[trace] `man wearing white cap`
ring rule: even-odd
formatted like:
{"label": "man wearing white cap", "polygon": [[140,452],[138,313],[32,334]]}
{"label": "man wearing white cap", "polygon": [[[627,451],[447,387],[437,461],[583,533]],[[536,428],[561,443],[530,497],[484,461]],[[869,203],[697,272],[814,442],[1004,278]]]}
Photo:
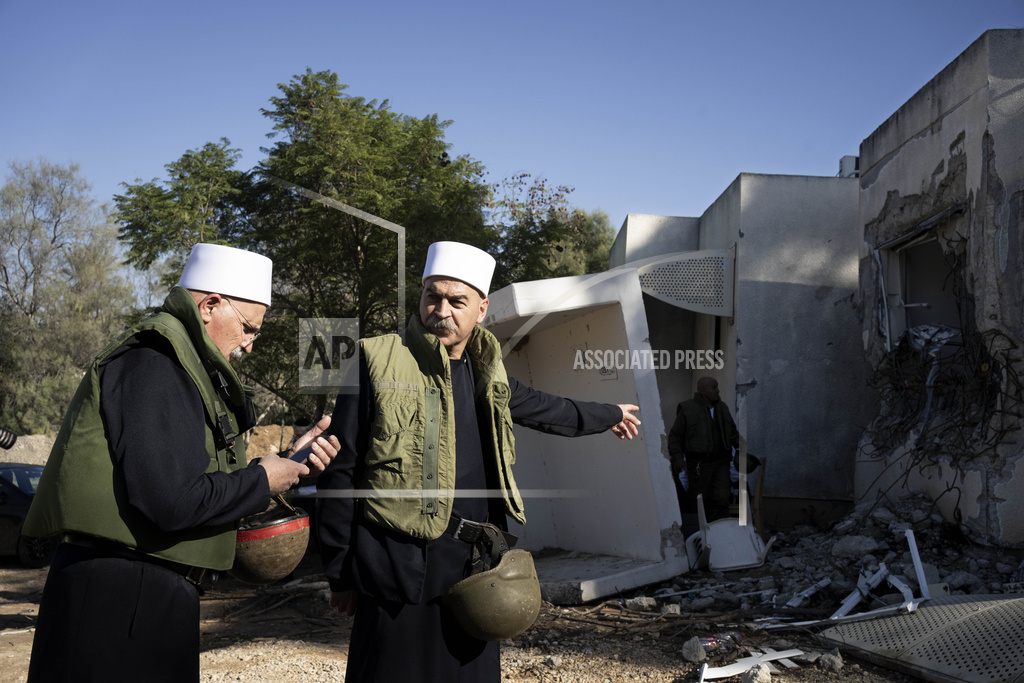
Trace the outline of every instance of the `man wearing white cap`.
{"label": "man wearing white cap", "polygon": [[[497,339],[479,324],[484,320],[495,259],[473,246],[443,241],[429,247],[418,316],[412,316],[404,333],[360,340],[360,393],[339,395],[330,430],[341,439],[340,454],[320,479],[319,526],[321,551],[335,609],[355,615],[345,681],[500,681],[499,642],[476,639],[461,628],[441,600],[447,590],[465,577],[476,543],[462,532],[474,522],[487,522],[506,529],[506,514],[523,524],[523,503],[511,472],[515,456],[511,423],[566,436],[580,436],[610,430],[623,439],[637,434],[636,406],[579,402],[532,390],[506,375]],[[459,491],[491,491],[492,495],[459,496]],[[367,490],[358,501],[343,490]],[[407,490],[414,494],[399,498],[393,492]]]}
{"label": "man wearing white cap", "polygon": [[248,465],[242,435],[255,424],[250,388],[243,385],[229,363],[251,351],[271,299],[271,260],[258,254],[220,245],[195,245],[178,283],[155,313],[110,342],[89,367],[73,399],[48,460],[23,530],[33,536],[64,535],[50,568],[42,597],[28,681],[197,681],[199,677],[199,585],[206,571],[230,569],[233,563],[237,520],[267,510],[272,496],[287,490],[302,476],[322,471],[337,452],[338,440],[319,435],[330,424],[327,417],[298,446],[311,448],[305,464],[270,455]]}

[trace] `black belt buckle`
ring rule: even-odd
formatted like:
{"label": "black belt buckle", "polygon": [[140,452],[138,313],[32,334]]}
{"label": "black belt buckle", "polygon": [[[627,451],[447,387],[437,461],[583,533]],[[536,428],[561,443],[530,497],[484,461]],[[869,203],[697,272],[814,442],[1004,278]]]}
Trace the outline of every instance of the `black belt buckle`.
{"label": "black belt buckle", "polygon": [[[484,525],[480,523],[469,520],[458,518],[453,515],[449,523],[447,531],[456,539],[467,543],[473,544],[482,540],[486,535]],[[515,535],[509,533],[495,527],[496,532],[499,532],[509,547],[514,546],[518,539]]]}
{"label": "black belt buckle", "polygon": [[193,566],[185,568],[185,570],[182,574],[187,581],[197,587],[199,587],[206,574],[206,568],[202,567]]}
{"label": "black belt buckle", "polygon": [[[474,543],[480,540],[483,534],[483,529],[481,525],[475,522],[466,519],[458,518],[458,522],[454,529],[451,529],[451,535],[457,539],[469,543]],[[451,522],[456,522],[454,517]]]}

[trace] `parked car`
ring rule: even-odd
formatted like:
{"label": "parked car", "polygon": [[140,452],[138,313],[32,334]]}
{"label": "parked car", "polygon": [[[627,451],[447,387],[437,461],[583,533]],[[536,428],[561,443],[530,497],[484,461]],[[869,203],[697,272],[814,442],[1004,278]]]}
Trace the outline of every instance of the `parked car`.
{"label": "parked car", "polygon": [[0,555],[17,555],[21,563],[28,567],[39,568],[49,564],[60,540],[57,536],[46,538],[37,538],[26,536],[21,533],[23,524],[43,470],[43,466],[27,464],[0,463]]}

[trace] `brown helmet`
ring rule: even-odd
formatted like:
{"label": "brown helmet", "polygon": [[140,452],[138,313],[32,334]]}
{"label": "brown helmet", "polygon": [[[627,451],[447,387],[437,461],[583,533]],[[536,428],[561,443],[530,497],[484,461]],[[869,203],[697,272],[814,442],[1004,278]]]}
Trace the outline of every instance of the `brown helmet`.
{"label": "brown helmet", "polygon": [[444,603],[464,630],[470,635],[481,640],[502,640],[511,638],[521,633],[531,626],[539,615],[542,600],[540,586],[532,556],[527,550],[513,549],[503,553],[498,564],[494,568],[465,578],[450,588],[444,596]]}
{"label": "brown helmet", "polygon": [[241,581],[256,584],[266,584],[275,582],[289,575],[300,562],[306,551],[309,539],[309,517],[301,508],[272,507],[267,510],[242,520],[236,535],[235,558],[230,574]]}

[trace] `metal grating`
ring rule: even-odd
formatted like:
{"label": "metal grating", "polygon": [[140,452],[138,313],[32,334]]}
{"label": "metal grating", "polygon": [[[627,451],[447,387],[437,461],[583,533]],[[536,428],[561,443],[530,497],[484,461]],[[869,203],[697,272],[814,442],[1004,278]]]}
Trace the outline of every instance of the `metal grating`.
{"label": "metal grating", "polygon": [[966,681],[972,683],[1024,683],[1024,598],[990,596],[944,596],[927,601],[915,613],[875,619],[842,623],[823,632],[822,637],[837,645],[859,651],[868,659],[934,681]]}
{"label": "metal grating", "polygon": [[732,250],[706,250],[687,254],[677,254],[670,260],[660,260],[637,268],[642,290],[655,298],[688,310],[724,316],[732,316],[733,270]]}

